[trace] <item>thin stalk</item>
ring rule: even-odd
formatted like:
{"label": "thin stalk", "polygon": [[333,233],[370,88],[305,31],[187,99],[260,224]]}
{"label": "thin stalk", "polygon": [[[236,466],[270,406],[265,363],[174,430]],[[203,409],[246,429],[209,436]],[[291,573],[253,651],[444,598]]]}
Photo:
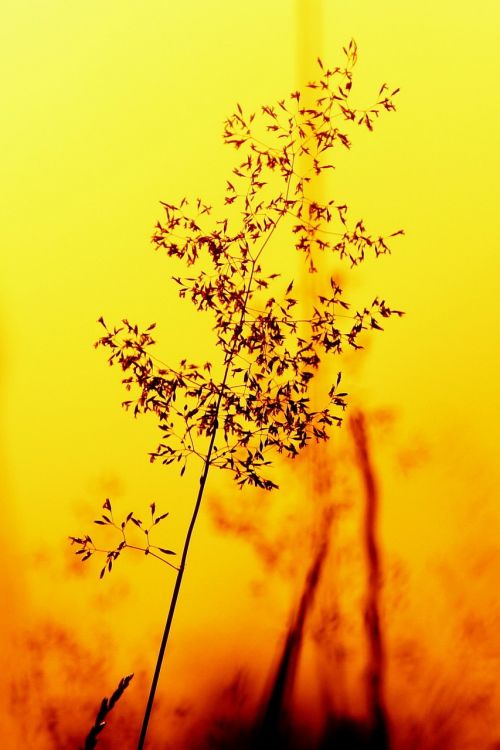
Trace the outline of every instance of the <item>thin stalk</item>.
{"label": "thin stalk", "polygon": [[[161,642],[151,686],[138,743],[137,750],[143,749],[155,696],[164,656],[181,586],[191,539],[201,504],[210,466],[210,460],[217,430],[216,425],[213,430],[202,474],[200,478],[200,484],[193,512],[185,539],[180,566],[177,573],[173,592]],[[219,403],[216,414],[218,414]]]}
{"label": "thin stalk", "polygon": [[[182,582],[191,540],[203,497],[209,471],[217,433],[219,414],[226,385],[239,338],[242,332],[256,264],[264,249],[271,238],[282,216],[282,213],[277,219],[252,263],[239,322],[235,329],[232,347],[227,356],[223,379],[221,384],[215,411],[213,426],[205,460],[195,504],[185,539],[179,568],[176,577],[153,677],[141,729],[137,750],[143,750],[162,665]],[[290,181],[289,177],[287,187],[287,197]]]}

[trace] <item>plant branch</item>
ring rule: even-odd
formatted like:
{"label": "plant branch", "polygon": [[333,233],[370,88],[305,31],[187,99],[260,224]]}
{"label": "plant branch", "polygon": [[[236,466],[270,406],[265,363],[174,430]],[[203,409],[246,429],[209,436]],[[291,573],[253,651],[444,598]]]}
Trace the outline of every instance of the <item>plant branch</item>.
{"label": "plant branch", "polygon": [[[222,401],[238,342],[238,338],[242,331],[247,305],[251,290],[256,263],[275,231],[281,217],[280,215],[275,222],[252,263],[239,322],[233,338],[232,348],[226,358],[225,369],[217,400],[210,440],[200,481],[197,496],[185,539],[179,568],[177,574],[161,641],[152,681],[138,743],[137,750],[143,750],[162,666],[181,587],[191,540],[201,505],[208,476],[217,433],[219,426],[218,422]],[[290,174],[287,183],[287,196],[291,178]]]}

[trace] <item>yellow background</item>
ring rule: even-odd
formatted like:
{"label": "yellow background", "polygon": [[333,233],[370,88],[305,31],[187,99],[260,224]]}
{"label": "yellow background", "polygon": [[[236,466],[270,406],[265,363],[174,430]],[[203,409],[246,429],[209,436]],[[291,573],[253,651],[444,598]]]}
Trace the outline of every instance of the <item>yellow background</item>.
{"label": "yellow background", "polygon": [[[373,134],[361,132],[333,178],[330,188],[383,233],[404,227],[407,237],[394,243],[394,254],[371,264],[348,282],[354,290],[371,289],[408,314],[371,341],[369,352],[349,367],[348,387],[356,403],[373,412],[392,412],[394,420],[377,431],[375,452],[383,496],[381,528],[386,553],[404,572],[405,613],[400,627],[429,642],[419,664],[423,689],[448,658],[442,690],[467,668],[465,693],[473,700],[485,693],[498,702],[491,684],[500,659],[495,584],[499,581],[498,442],[498,198],[500,102],[499,7],[497,1],[349,2],[172,2],[92,1],[81,3],[4,1],[0,29],[0,67],[2,71],[1,160],[0,372],[1,434],[3,667],[10,676],[4,687],[4,724],[13,748],[21,747],[19,718],[9,704],[16,683],[15,702],[34,718],[29,747],[51,747],[45,731],[36,729],[40,706],[58,705],[72,679],[56,661],[62,632],[83,650],[76,660],[102,654],[104,672],[84,686],[91,708],[125,672],[151,668],[168,591],[162,592],[165,571],[147,560],[124,561],[107,581],[97,582],[98,565],[91,562],[78,576],[65,536],[86,532],[107,495],[121,512],[145,509],[152,500],[173,515],[164,525],[162,540],[178,549],[197,476],[188,472],[183,482],[146,459],[157,438],[153,421],[136,422],[121,411],[119,377],[91,347],[99,332],[96,319],[158,322],[159,356],[172,363],[185,353],[196,359],[198,318],[176,301],[167,260],[154,253],[148,242],[162,199],[175,201],[187,194],[219,200],[234,156],[221,142],[222,123],[237,101],[250,110],[290,92],[308,76],[318,52],[331,67],[340,61],[342,46],[355,37],[359,51],[354,93],[359,102],[368,102],[383,81],[400,88],[396,113],[382,117]],[[177,626],[180,635],[172,654],[176,694],[193,693],[191,674],[203,654],[206,675],[254,648],[272,656],[296,590],[286,576],[265,595],[261,615],[244,627],[255,604],[249,589],[263,573],[248,545],[215,533],[207,515],[201,521]],[[37,652],[37,640],[57,645]],[[134,700],[144,701],[138,680]],[[204,677],[194,691],[203,694]]]}

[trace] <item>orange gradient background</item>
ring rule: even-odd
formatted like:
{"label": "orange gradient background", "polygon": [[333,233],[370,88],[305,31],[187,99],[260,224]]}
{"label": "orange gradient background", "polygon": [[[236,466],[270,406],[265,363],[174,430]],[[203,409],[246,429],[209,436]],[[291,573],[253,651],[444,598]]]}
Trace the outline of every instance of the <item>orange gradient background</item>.
{"label": "orange gradient background", "polygon": [[[157,322],[158,357],[175,364],[183,355],[199,361],[211,352],[204,325],[176,296],[168,260],[154,253],[148,241],[160,212],[159,201],[199,195],[216,206],[232,169],[234,153],[221,144],[222,123],[237,101],[250,111],[280,98],[312,78],[317,53],[332,67],[341,61],[341,48],[354,36],[359,54],[352,96],[360,105],[371,101],[383,81],[401,88],[395,114],[381,116],[374,133],[357,133],[351,153],[342,156],[328,189],[378,232],[406,228],[391,254],[346,275],[347,295],[381,296],[407,314],[370,339],[366,352],[345,362],[345,383],[353,405],[369,414],[371,453],[381,493],[380,535],[384,570],[383,613],[388,656],[387,709],[402,738],[413,724],[422,727],[418,747],[489,748],[499,747],[500,584],[499,421],[497,302],[500,261],[498,230],[500,11],[497,1],[400,3],[394,0],[206,2],[85,2],[4,0],[0,30],[3,111],[0,126],[2,160],[0,322],[1,597],[2,737],[6,748],[76,747],[85,735],[100,699],[111,693],[122,674],[137,674],[116,712],[132,713],[130,748],[154,660],[173,577],[160,564],[129,553],[102,582],[96,560],[80,565],[66,542],[68,535],[88,532],[106,496],[121,516],[134,508],[140,516],[152,501],[171,515],[157,531],[158,543],[180,550],[197,479],[194,467],[182,478],[147,459],[158,438],[153,420],[136,421],[119,408],[123,394],[118,375],[91,346],[100,333],[95,319]],[[306,468],[298,466],[283,475],[281,492],[272,497],[243,492],[214,476],[196,534],[163,679],[160,712],[169,719],[164,741],[194,731],[239,670],[245,676],[250,704],[261,696],[310,561],[299,528],[309,528]],[[362,563],[356,529],[361,489],[347,424],[333,452],[339,501],[348,501],[335,530],[332,580],[324,586],[322,603],[336,598],[342,611],[343,709],[361,714],[359,620]],[[296,694],[313,720],[323,699],[315,677],[326,669],[313,636],[321,621],[321,601],[310,623]],[[254,534],[227,534],[213,520],[219,503],[229,506],[235,524],[254,523]]]}

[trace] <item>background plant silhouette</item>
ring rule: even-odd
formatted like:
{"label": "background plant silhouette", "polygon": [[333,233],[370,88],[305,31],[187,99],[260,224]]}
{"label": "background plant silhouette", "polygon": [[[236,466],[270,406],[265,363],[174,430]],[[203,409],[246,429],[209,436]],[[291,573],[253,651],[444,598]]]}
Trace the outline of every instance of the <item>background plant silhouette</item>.
{"label": "background plant silhouette", "polygon": [[[163,213],[152,238],[155,248],[185,265],[187,275],[173,276],[181,298],[189,299],[196,309],[213,317],[214,357],[201,364],[185,358],[175,368],[163,363],[153,353],[155,323],[143,329],[125,319],[117,326],[109,326],[100,318],[105,334],[95,344],[108,350],[108,362],[124,371],[123,382],[129,394],[123,405],[137,415],[153,412],[162,436],[149,458],[167,465],[178,464],[182,475],[190,458],[201,461],[201,474],[192,513],[177,567],[165,559],[173,550],[150,545],[149,530],[167,515],[157,516],[152,505],[152,522],[147,528],[132,512],[118,525],[114,520],[109,499],[104,504],[105,513],[95,523],[114,527],[120,536],[117,547],[102,550],[88,536],[70,537],[83,561],[100,552],[106,555],[102,576],[125,549],[133,546],[176,567],[175,583],[137,749],[144,747],[155,694],[187,560],[188,551],[211,467],[228,470],[239,486],[252,485],[268,490],[278,489],[270,468],[274,454],[295,458],[308,444],[327,440],[341,422],[347,394],[340,390],[341,376],[339,372],[325,390],[320,403],[312,387],[323,362],[348,348],[361,349],[364,331],[382,328],[383,319],[402,312],[391,308],[379,297],[357,310],[351,307],[335,274],[318,274],[314,296],[299,293],[301,266],[316,274],[319,253],[354,268],[370,253],[378,256],[389,252],[388,239],[402,233],[401,229],[386,235],[370,233],[361,218],[352,219],[346,203],[332,199],[322,203],[310,197],[314,180],[332,167],[336,149],[350,149],[352,129],[359,126],[371,129],[380,112],[394,110],[393,96],[384,83],[371,107],[360,109],[350,104],[357,45],[351,40],[342,67],[326,68],[318,58],[319,78],[308,84],[309,93],[294,92],[274,105],[263,106],[259,114],[245,114],[240,104],[224,124],[224,143],[234,147],[240,156],[226,187],[223,211],[219,218],[212,217],[212,208],[201,200],[162,203]],[[271,240],[296,252],[284,271],[278,268]],[[126,533],[129,522],[145,530],[144,546],[128,544]]]}

